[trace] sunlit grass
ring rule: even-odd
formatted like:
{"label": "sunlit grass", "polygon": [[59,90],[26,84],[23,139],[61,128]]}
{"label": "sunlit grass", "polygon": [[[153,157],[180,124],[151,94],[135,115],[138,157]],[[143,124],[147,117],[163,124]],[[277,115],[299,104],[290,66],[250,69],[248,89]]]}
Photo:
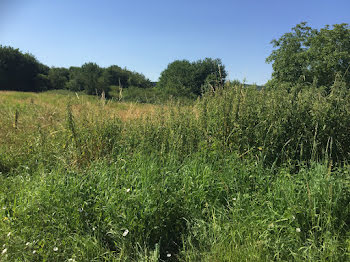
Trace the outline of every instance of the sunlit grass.
{"label": "sunlit grass", "polygon": [[206,94],[199,100],[185,106],[173,101],[165,104],[152,105],[99,99],[95,97],[60,91],[40,93],[0,92],[0,254],[0,261],[306,261],[347,261],[349,253],[350,172],[347,162],[349,158],[348,128],[350,123],[348,91],[335,90],[330,96],[311,88],[298,93],[289,92],[283,89],[258,91],[253,88],[232,87],[226,90],[218,90],[216,94]]}

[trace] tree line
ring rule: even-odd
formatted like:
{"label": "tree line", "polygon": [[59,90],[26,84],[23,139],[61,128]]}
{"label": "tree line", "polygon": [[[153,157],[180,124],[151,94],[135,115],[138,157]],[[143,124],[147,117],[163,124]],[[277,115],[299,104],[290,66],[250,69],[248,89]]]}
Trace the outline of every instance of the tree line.
{"label": "tree line", "polygon": [[152,86],[152,82],[140,73],[131,71],[125,68],[114,65],[105,68],[101,67],[95,63],[90,62],[84,64],[80,67],[73,67],[68,68],[60,67],[49,67],[41,63],[31,54],[22,52],[18,49],[8,46],[0,46],[0,90],[28,91],[37,92],[55,89],[67,89],[73,91],[84,91],[88,94],[93,95],[99,95],[104,91],[107,95],[111,86],[117,86],[125,88],[132,86],[143,88],[148,88]]}
{"label": "tree line", "polygon": [[[336,24],[331,27],[327,25],[319,30],[309,27],[305,21],[293,27],[291,31],[272,41],[274,49],[265,62],[272,63],[273,71],[271,80],[268,81],[267,86],[279,86],[284,83],[292,85],[302,83],[330,87],[338,80],[350,86],[350,29],[348,23]],[[41,63],[32,55],[11,47],[0,45],[0,90],[35,91],[35,92],[53,89],[67,89],[73,91],[83,91],[91,95],[100,95],[104,92],[108,96],[110,88],[114,86],[125,88],[132,87],[144,89],[153,87],[153,83],[142,74],[114,65],[104,68],[92,62],[86,63],[80,67],[60,68],[47,66]],[[197,97],[207,90],[214,90],[219,85],[223,86],[226,80],[227,74],[225,67],[220,59],[207,58],[192,62],[185,60],[177,60],[169,64],[161,74],[158,82],[154,89],[168,96],[183,96],[193,98]]]}
{"label": "tree line", "polygon": [[[18,49],[7,46],[0,46],[0,90],[27,91],[37,92],[55,89],[66,89],[77,92],[83,91],[90,95],[100,95],[104,92],[107,97],[112,86],[115,86],[124,88],[133,87],[145,89],[153,87],[155,85],[141,73],[131,71],[116,65],[113,65],[106,68],[101,67],[95,63],[90,62],[84,64],[80,67],[73,67],[68,68],[58,67],[49,67],[41,63],[31,54],[27,53],[23,53]],[[205,85],[214,84],[218,82],[223,83],[227,75],[225,68],[220,59],[205,58],[204,60],[200,60],[193,62],[186,60],[178,60],[169,64],[167,68],[163,71],[156,87],[156,91],[160,91],[169,96],[182,96],[195,97],[200,95]]]}

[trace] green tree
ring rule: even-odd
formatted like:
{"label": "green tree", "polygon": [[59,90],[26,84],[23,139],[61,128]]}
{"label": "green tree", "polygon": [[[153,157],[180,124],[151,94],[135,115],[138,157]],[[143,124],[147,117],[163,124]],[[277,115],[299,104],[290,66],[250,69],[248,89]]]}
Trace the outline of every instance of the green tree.
{"label": "green tree", "polygon": [[32,55],[28,53],[23,53],[17,49],[7,46],[0,46],[0,90],[34,91],[41,91],[45,90],[49,88],[49,83],[47,80],[47,76],[49,68],[41,63]]}
{"label": "green tree", "polygon": [[349,70],[350,62],[350,30],[348,24],[335,24],[332,28],[328,25],[319,30],[310,28],[305,21],[293,27],[291,32],[285,34],[278,39],[272,40],[272,44],[274,49],[269,57],[267,57],[266,62],[271,63],[273,68],[272,78],[272,82],[287,82],[291,83],[306,82],[312,83],[316,81],[318,85],[331,86],[336,79],[340,79],[350,85],[350,74]]}
{"label": "green tree", "polygon": [[317,32],[318,33],[314,37],[310,39],[310,46],[309,50],[310,56],[310,67],[309,67],[311,75],[319,81],[319,84],[327,86],[334,82],[337,79],[344,81],[349,85],[350,83],[350,32],[350,28],[346,23],[333,25],[332,30],[328,25]]}
{"label": "green tree", "polygon": [[84,87],[85,90],[87,94],[92,95],[101,95],[104,91],[106,96],[108,96],[109,89],[109,85],[108,80],[104,74],[103,76],[104,69],[100,67],[95,63],[89,62],[90,63],[85,63],[81,68],[81,74]]}
{"label": "green tree", "polygon": [[160,90],[169,95],[176,96],[191,96],[191,90],[195,89],[194,84],[195,86],[195,69],[191,62],[187,60],[176,60],[168,65],[168,67],[162,72],[158,82],[157,86]]}
{"label": "green tree", "polygon": [[198,61],[194,63],[195,71],[195,83],[194,88],[192,91],[195,95],[199,95],[203,92],[202,87],[205,84],[210,85],[214,90],[216,86],[225,84],[224,83],[227,75],[225,68],[220,59],[216,59],[206,58],[203,60],[198,60]]}
{"label": "green tree", "polygon": [[220,59],[216,59],[206,58],[206,59],[197,61],[192,63],[187,60],[177,60],[169,64],[168,66],[161,74],[157,87],[158,88],[169,95],[177,96],[181,96],[196,97],[202,94],[202,86],[208,82],[215,84],[219,82],[223,84],[225,80],[227,74],[225,69]]}
{"label": "green tree", "polygon": [[128,84],[129,74],[127,70],[120,67],[116,65],[112,65],[104,70],[103,75],[109,85],[119,86],[119,85],[125,88],[126,87],[128,87]]}
{"label": "green tree", "polygon": [[90,62],[83,64],[81,68],[77,67],[71,67],[69,70],[70,81],[66,83],[66,87],[72,91],[82,91],[84,90],[87,94],[92,95],[101,95],[104,91],[107,98],[108,97],[109,85],[110,85],[108,75],[105,74],[105,69],[101,68],[95,63]]}
{"label": "green tree", "polygon": [[128,85],[131,86],[142,88],[150,88],[152,85],[150,80],[146,78],[143,74],[133,71],[134,72],[128,71]]}
{"label": "green tree", "polygon": [[70,67],[69,70],[69,81],[67,82],[66,83],[65,87],[70,90],[76,92],[83,91],[84,89],[84,84],[82,72],[80,67]]}
{"label": "green tree", "polygon": [[60,68],[52,67],[49,71],[48,77],[52,89],[62,89],[66,88],[66,85],[69,79],[69,70],[65,68]]}

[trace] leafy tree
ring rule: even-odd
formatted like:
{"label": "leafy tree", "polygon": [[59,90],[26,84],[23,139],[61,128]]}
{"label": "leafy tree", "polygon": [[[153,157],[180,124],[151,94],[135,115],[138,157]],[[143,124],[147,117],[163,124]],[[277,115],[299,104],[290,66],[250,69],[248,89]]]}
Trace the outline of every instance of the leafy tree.
{"label": "leafy tree", "polygon": [[310,55],[310,71],[312,76],[317,78],[320,84],[327,86],[334,82],[335,79],[340,79],[344,81],[348,84],[350,83],[350,70],[350,28],[346,23],[334,25],[332,30],[328,25],[324,28],[317,32],[316,36],[310,39],[310,47],[309,51]]}
{"label": "leafy tree", "polygon": [[194,63],[195,69],[196,67],[195,78],[195,87],[192,91],[195,95],[200,95],[203,90],[201,89],[203,88],[198,88],[198,86],[202,87],[204,83],[205,84],[209,84],[209,85],[214,88],[219,84],[224,84],[227,74],[225,68],[220,59],[216,59],[206,58],[204,60],[200,60]]}
{"label": "leafy tree", "polygon": [[112,65],[104,70],[103,75],[103,76],[106,80],[106,82],[110,85],[118,86],[120,85],[125,88],[132,86],[142,88],[147,88],[152,86],[152,84],[149,79],[146,78],[143,74],[135,72],[132,72],[126,69],[122,69],[122,68],[116,65]]}
{"label": "leafy tree", "polygon": [[85,90],[84,89],[84,84],[82,72],[80,67],[70,67],[69,70],[69,81],[67,82],[66,83],[65,87],[70,90],[76,92]]}
{"label": "leafy tree", "polygon": [[84,85],[84,88],[87,93],[91,95],[95,94],[99,94],[97,89],[98,87],[98,82],[99,78],[102,74],[102,69],[95,63],[90,62],[82,65],[81,70],[81,74]]}
{"label": "leafy tree", "polygon": [[177,60],[169,64],[168,66],[161,74],[157,87],[170,95],[177,96],[183,96],[196,97],[202,93],[202,87],[205,83],[210,82],[218,82],[223,83],[225,80],[227,74],[223,65],[222,64],[220,59],[216,59],[206,58],[206,59],[197,61],[192,63],[187,60]]}
{"label": "leafy tree", "polygon": [[152,84],[150,80],[146,78],[143,74],[135,72],[132,72],[128,71],[128,86],[132,86],[142,88],[148,88],[152,87]]}
{"label": "leafy tree", "polygon": [[112,65],[104,70],[103,74],[105,78],[109,85],[119,86],[120,85],[123,87],[128,87],[128,84],[129,74],[127,70],[120,67],[116,65]]}
{"label": "leafy tree", "polygon": [[168,65],[168,67],[162,72],[157,85],[157,88],[170,95],[177,96],[191,96],[191,90],[195,89],[194,84],[195,86],[195,78],[194,80],[195,73],[195,69],[192,64],[192,63],[187,60],[176,60]]}
{"label": "leafy tree", "polygon": [[84,91],[90,95],[101,95],[104,91],[106,96],[108,96],[109,86],[109,82],[108,77],[105,73],[105,69],[101,68],[95,63],[90,62],[82,65],[82,67],[69,67],[69,80],[66,84],[66,88],[72,91]]}
{"label": "leafy tree", "polygon": [[38,89],[33,91],[45,91],[51,89],[51,85],[50,81],[48,77],[48,75],[44,74],[37,74],[35,78],[34,79],[34,84],[37,88]]}
{"label": "leafy tree", "polygon": [[49,71],[48,77],[52,89],[64,89],[69,79],[69,70],[65,68],[60,68],[52,67]]}
{"label": "leafy tree", "polygon": [[280,38],[271,42],[275,48],[266,60],[268,63],[272,63],[273,70],[272,77],[272,82],[288,82],[292,83],[305,82],[317,82],[317,84],[325,86],[331,86],[336,79],[340,79],[350,85],[350,74],[349,70],[350,64],[350,30],[348,24],[335,24],[332,29],[328,25],[319,30],[310,28],[305,21],[293,27],[291,32],[285,34]]}
{"label": "leafy tree", "polygon": [[85,63],[81,68],[81,73],[82,79],[86,93],[90,95],[101,95],[103,91],[107,96],[108,94],[109,86],[108,79],[104,76],[103,75],[103,69],[99,67],[96,63],[88,62],[90,63]]}
{"label": "leafy tree", "polygon": [[33,55],[26,53],[25,54],[14,48],[0,45],[0,90],[34,91],[41,91],[47,89],[49,83],[46,78],[49,68],[37,61],[37,60]]}

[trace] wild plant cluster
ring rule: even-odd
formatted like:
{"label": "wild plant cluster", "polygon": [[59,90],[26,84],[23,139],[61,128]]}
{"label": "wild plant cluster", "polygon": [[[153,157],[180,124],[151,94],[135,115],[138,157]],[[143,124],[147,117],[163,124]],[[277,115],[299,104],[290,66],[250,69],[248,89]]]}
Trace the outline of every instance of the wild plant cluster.
{"label": "wild plant cluster", "polygon": [[[336,84],[330,89],[311,86],[279,86],[260,90],[242,85],[227,85],[207,92],[193,104],[182,104],[176,101],[151,106],[100,100],[94,97],[48,93],[37,94],[4,92],[0,94],[0,186],[0,232],[1,260],[6,261],[272,261],[348,261],[350,249],[349,223],[350,201],[349,155],[350,93],[344,85]],[[133,113],[126,117],[131,107]]]}

